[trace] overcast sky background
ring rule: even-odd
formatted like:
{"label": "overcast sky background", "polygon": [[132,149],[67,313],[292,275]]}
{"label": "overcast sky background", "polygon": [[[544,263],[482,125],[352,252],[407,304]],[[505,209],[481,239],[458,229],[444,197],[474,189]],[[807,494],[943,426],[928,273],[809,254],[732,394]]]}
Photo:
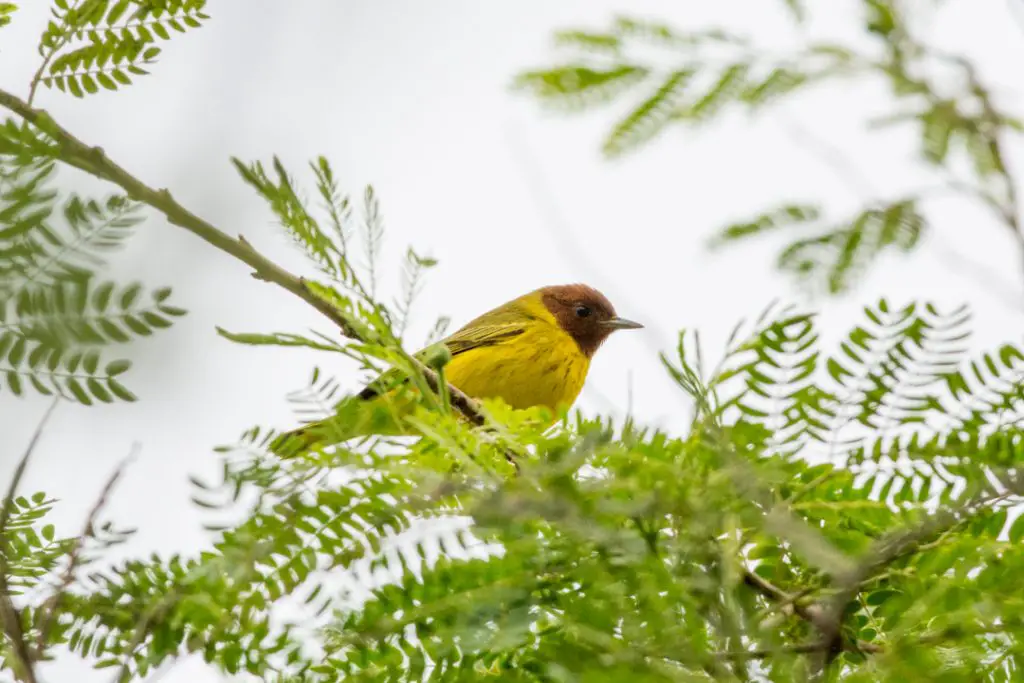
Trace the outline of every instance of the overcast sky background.
{"label": "overcast sky background", "polygon": [[[324,153],[355,198],[372,182],[381,198],[386,225],[383,285],[397,294],[401,261],[407,244],[439,259],[419,302],[410,339],[422,340],[438,314],[451,316],[454,328],[487,309],[541,285],[585,281],[606,292],[623,315],[647,323],[646,331],[617,334],[598,354],[579,405],[584,411],[624,413],[631,394],[633,415],[650,424],[681,425],[685,403],[661,370],[656,351],[672,348],[678,328],[700,328],[712,358],[737,319],[758,313],[773,297],[800,297],[772,268],[777,242],[710,255],[703,243],[718,227],[785,200],[821,200],[838,216],[861,205],[857,188],[792,134],[801,129],[838,147],[871,183],[891,196],[936,180],[915,161],[916,139],[907,129],[865,133],[865,117],[885,111],[887,92],[878,82],[819,90],[756,120],[735,114],[702,129],[672,128],[648,148],[614,163],[600,158],[600,142],[623,107],[582,116],[556,116],[508,87],[518,70],[555,62],[550,34],[561,27],[604,27],[617,12],[660,18],[684,28],[728,27],[783,49],[797,37],[777,0],[664,1],[390,2],[224,0],[211,2],[209,25],[169,43],[154,73],[127,90],[80,99],[43,90],[36,101],[84,141],[102,146],[112,158],[153,186],[170,188],[177,199],[230,234],[244,233],[257,248],[292,270],[304,268],[302,257],[277,230],[261,200],[237,179],[227,157],[266,160],[278,153],[301,180],[305,161]],[[116,262],[116,277],[175,287],[173,302],[191,311],[172,328],[131,349],[136,365],[127,380],[141,399],[135,404],[91,407],[60,404],[40,443],[21,491],[43,490],[63,500],[54,516],[64,531],[76,530],[114,467],[138,440],[143,450],[116,490],[107,515],[140,528],[131,548],[139,553],[193,551],[205,542],[200,512],[190,505],[188,475],[215,472],[214,445],[229,443],[252,424],[286,427],[294,423],[284,394],[305,385],[312,364],[331,360],[308,352],[236,346],[216,336],[215,324],[236,331],[332,331],[319,315],[283,290],[253,280],[243,266],[178,228],[153,217]],[[1014,244],[982,211],[957,201],[934,205],[935,232],[910,259],[887,258],[852,297],[824,302],[822,323],[832,334],[844,331],[867,300],[925,298],[945,306],[973,304],[977,346],[1019,339],[1023,319],[950,265],[950,253],[975,261],[1017,294],[1023,281]],[[1006,102],[1024,111],[1024,34],[1005,0],[952,0],[926,24],[928,42],[970,55]],[[47,2],[26,3],[2,35],[0,86],[23,96],[38,62],[34,46],[48,16]],[[11,471],[49,401],[0,393],[0,471]],[[827,0],[831,12],[808,27],[817,36],[861,41],[853,1]],[[195,662],[184,662],[161,679],[167,682],[218,680]],[[47,680],[106,680],[76,666],[51,667]],[[62,189],[94,190],[97,183],[62,170]],[[357,376],[349,366],[328,366],[355,389]]]}

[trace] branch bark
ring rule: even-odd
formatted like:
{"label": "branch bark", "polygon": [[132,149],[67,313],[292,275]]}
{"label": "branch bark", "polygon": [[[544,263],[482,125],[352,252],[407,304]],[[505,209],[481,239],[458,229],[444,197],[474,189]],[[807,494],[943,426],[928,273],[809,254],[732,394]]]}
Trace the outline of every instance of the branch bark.
{"label": "branch bark", "polygon": [[826,617],[820,629],[823,639],[831,645],[825,650],[821,670],[827,668],[841,649],[843,616],[849,603],[856,597],[864,583],[879,571],[900,558],[918,549],[924,541],[967,520],[976,513],[1000,502],[1019,492],[1020,484],[1014,479],[1010,490],[1001,493],[977,496],[954,508],[941,509],[915,526],[888,535],[877,541],[858,564],[847,575],[837,577],[836,585],[838,592],[831,598],[826,609]]}
{"label": "branch bark", "polygon": [[[787,592],[749,570],[744,570],[744,583],[774,602],[781,604],[785,612],[802,618],[816,628],[823,636],[832,631],[831,618],[823,606],[817,603],[809,605],[801,605],[796,596]],[[812,646],[807,652],[820,652],[838,648],[873,654],[882,652],[884,648],[873,643],[858,640],[854,643],[835,642],[826,637]]]}
{"label": "branch bark", "polygon": [[817,674],[823,675],[838,655],[845,650],[875,655],[884,651],[882,646],[869,642],[844,638],[842,634],[843,617],[849,604],[855,599],[865,584],[892,563],[904,556],[925,549],[927,540],[968,520],[975,514],[1014,496],[1024,494],[1024,482],[1014,475],[1006,480],[1006,490],[999,492],[983,492],[952,508],[941,509],[915,525],[889,534],[881,539],[852,566],[836,576],[832,587],[835,591],[831,597],[803,605],[799,600],[800,596],[791,594],[744,567],[744,584],[780,606],[784,614],[797,616],[811,624],[820,635],[820,641],[802,647],[805,654],[818,653]]}

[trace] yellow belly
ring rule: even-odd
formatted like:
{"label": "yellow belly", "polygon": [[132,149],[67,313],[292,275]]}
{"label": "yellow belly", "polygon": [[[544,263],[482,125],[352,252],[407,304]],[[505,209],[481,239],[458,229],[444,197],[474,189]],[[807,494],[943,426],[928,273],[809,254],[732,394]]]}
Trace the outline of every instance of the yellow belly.
{"label": "yellow belly", "polygon": [[[518,410],[544,406],[555,412],[574,403],[583,387],[589,367],[589,360],[579,349],[577,343],[557,326],[538,323],[506,343],[475,348],[455,355],[445,369],[446,379],[467,394],[478,399],[499,398]],[[406,428],[401,423],[401,415],[407,410],[402,400],[395,402],[392,393],[374,400],[373,405],[385,400],[389,405],[388,410],[382,411],[354,396],[339,402],[336,416],[282,435],[272,449],[284,458],[303,448],[309,448],[318,443],[337,443],[368,434],[389,435],[406,434]]]}
{"label": "yellow belly", "polygon": [[537,406],[545,406],[553,410],[573,404],[583,387],[589,367],[589,359],[580,351],[576,342],[560,329],[549,325],[536,325],[510,342],[470,350],[455,356],[445,370],[448,381],[474,398],[500,398],[515,409],[525,409]]}

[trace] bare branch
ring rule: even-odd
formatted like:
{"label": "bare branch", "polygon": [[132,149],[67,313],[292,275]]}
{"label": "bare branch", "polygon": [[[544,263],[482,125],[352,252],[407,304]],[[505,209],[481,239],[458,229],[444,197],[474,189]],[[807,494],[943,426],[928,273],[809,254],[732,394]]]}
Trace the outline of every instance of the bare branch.
{"label": "bare branch", "polygon": [[2,510],[0,510],[0,558],[6,560],[6,538],[4,534],[12,508],[15,495],[29,460],[41,436],[46,425],[59,402],[59,396],[50,405],[38,424],[22,457],[14,473],[5,498]]}
{"label": "bare branch", "polygon": [[81,554],[87,540],[95,536],[95,524],[102,509],[106,504],[110,494],[128,464],[136,458],[140,447],[136,442],[127,457],[121,461],[103,488],[96,502],[89,513],[86,522],[69,555],[68,563],[60,583],[51,597],[42,607],[41,627],[38,635],[36,649],[38,653],[42,653],[46,647],[51,629],[59,609],[61,600],[72,584],[81,559]]}
{"label": "bare branch", "polygon": [[998,300],[1014,313],[1019,313],[1024,305],[1024,296],[994,273],[990,267],[980,262],[969,259],[959,252],[945,244],[936,240],[933,235],[933,240],[938,258],[949,267],[960,272],[985,288]]}
{"label": "bare branch", "polygon": [[812,132],[803,124],[793,119],[784,118],[779,121],[789,137],[831,169],[835,175],[843,181],[851,191],[864,201],[871,201],[878,197],[879,192],[867,176],[840,148]]}

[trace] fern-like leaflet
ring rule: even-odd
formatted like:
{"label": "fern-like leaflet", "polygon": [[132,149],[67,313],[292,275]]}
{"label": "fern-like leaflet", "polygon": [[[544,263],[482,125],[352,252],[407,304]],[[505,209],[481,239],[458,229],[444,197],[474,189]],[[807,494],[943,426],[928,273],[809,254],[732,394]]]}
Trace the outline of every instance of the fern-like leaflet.
{"label": "fern-like leaflet", "polygon": [[907,198],[887,203],[863,211],[836,226],[822,227],[820,209],[811,205],[784,205],[748,220],[730,225],[721,230],[709,243],[714,247],[756,238],[784,230],[816,231],[811,235],[790,240],[777,255],[777,267],[816,291],[821,290],[834,294],[849,291],[879,254],[890,251],[909,252],[918,244],[928,225],[914,198]]}
{"label": "fern-like leaflet", "polygon": [[45,148],[29,130],[6,125],[2,135],[16,153],[0,158],[0,373],[8,390],[19,396],[27,387],[46,395],[56,393],[84,404],[135,399],[119,378],[130,366],[127,360],[103,361],[103,346],[125,343],[169,326],[185,311],[169,303],[170,289],[156,290],[145,303],[141,284],[124,285],[97,279],[94,272],[107,263],[107,256],[119,250],[141,219],[138,205],[116,194],[102,202],[73,195],[64,202],[57,220],[57,192],[50,187],[56,165],[48,156],[39,154],[40,147]]}
{"label": "fern-like leaflet", "polygon": [[173,33],[183,33],[192,28],[197,28],[210,17],[204,13],[207,0],[55,0],[54,19],[50,22],[40,38],[39,52],[43,60],[31,86],[33,95],[38,83],[80,97],[97,93],[101,89],[114,90],[132,83],[133,76],[145,75],[161,53],[157,40],[168,41]]}

